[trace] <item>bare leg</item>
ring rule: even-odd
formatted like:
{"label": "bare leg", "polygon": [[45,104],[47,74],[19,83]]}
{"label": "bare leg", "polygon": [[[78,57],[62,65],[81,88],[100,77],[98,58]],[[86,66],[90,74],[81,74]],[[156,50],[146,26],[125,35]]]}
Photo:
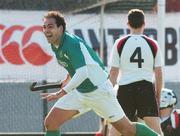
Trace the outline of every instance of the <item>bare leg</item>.
{"label": "bare leg", "polygon": [[136,132],[136,128],[134,124],[130,121],[128,119],[125,115],[123,118],[115,122],[111,123],[114,128],[120,132],[122,132],[120,133],[124,136],[135,136]]}
{"label": "bare leg", "polygon": [[57,108],[53,108],[49,113],[46,118],[44,122],[45,126],[48,131],[51,131],[58,130],[61,125],[65,122],[70,119],[75,115],[79,113],[78,111],[74,110],[65,110]]}
{"label": "bare leg", "polygon": [[[115,129],[119,131],[123,136],[159,136],[159,134],[143,124],[142,123],[132,122],[125,116],[123,118],[115,122],[111,123]],[[161,136],[163,136],[162,133]]]}
{"label": "bare leg", "polygon": [[113,127],[111,127],[109,131],[109,135],[107,136],[121,136],[120,132],[119,132]]}
{"label": "bare leg", "polygon": [[163,133],[160,125],[160,121],[159,117],[145,117],[143,118],[146,124],[155,131],[160,134],[163,135]]}

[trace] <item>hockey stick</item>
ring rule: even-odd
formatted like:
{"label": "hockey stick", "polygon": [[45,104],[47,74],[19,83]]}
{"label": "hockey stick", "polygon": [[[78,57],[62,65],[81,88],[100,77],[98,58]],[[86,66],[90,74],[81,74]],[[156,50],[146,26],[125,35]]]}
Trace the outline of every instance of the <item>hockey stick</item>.
{"label": "hockey stick", "polygon": [[57,83],[47,84],[41,85],[37,85],[37,82],[33,82],[31,86],[30,85],[30,90],[33,91],[38,91],[42,90],[49,89],[61,88],[62,84],[63,83]]}

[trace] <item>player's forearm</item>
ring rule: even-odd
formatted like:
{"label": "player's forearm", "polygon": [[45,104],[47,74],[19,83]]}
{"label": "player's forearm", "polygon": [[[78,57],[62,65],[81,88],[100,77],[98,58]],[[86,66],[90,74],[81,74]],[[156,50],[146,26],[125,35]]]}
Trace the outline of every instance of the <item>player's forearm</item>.
{"label": "player's forearm", "polygon": [[67,91],[65,92],[70,92],[71,91],[77,87],[87,78],[88,78],[88,76],[87,67],[85,66],[82,67],[77,69],[75,74],[74,75],[65,87],[63,87],[63,90]]}
{"label": "player's forearm", "polygon": [[156,67],[158,68],[155,68],[154,72],[155,70],[155,88],[158,101],[160,101],[160,99],[161,91],[164,85],[163,79],[162,68],[160,67]]}
{"label": "player's forearm", "polygon": [[110,69],[110,74],[109,78],[111,82],[113,85],[114,87],[117,82],[117,78],[119,73],[119,68],[113,67]]}

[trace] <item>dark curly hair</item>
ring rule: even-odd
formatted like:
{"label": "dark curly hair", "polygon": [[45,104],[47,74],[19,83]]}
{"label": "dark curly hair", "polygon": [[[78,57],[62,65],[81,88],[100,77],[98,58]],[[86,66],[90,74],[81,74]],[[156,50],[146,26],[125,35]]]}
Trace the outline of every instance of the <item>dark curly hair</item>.
{"label": "dark curly hair", "polygon": [[56,21],[56,23],[58,27],[62,25],[63,27],[63,31],[67,30],[66,29],[66,23],[63,15],[58,11],[49,11],[45,16],[44,14],[44,18],[54,18]]}

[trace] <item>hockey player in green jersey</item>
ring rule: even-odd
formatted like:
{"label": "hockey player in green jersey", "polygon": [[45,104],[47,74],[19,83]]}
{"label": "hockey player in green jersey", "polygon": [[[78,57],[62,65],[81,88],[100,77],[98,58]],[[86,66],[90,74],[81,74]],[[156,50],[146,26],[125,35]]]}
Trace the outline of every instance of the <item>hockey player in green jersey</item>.
{"label": "hockey player in green jersey", "polygon": [[95,52],[89,47],[85,41],[75,35],[71,34],[66,31],[66,24],[64,18],[62,14],[56,11],[50,11],[44,16],[43,23],[43,31],[48,41],[51,45],[53,51],[60,65],[62,65],[68,72],[69,82],[65,81],[63,86],[58,92],[52,93],[46,93],[42,94],[42,98],[48,101],[57,100],[57,101],[50,111],[45,120],[46,133],[45,136],[60,136],[59,128],[63,123],[88,111],[92,110],[97,113],[100,117],[104,118],[110,122],[113,126],[125,136],[158,136],[158,134],[149,128],[142,124],[138,123],[134,123],[128,120],[119,104],[113,91],[113,87],[111,83],[108,78],[108,73],[106,72],[103,64]]}

